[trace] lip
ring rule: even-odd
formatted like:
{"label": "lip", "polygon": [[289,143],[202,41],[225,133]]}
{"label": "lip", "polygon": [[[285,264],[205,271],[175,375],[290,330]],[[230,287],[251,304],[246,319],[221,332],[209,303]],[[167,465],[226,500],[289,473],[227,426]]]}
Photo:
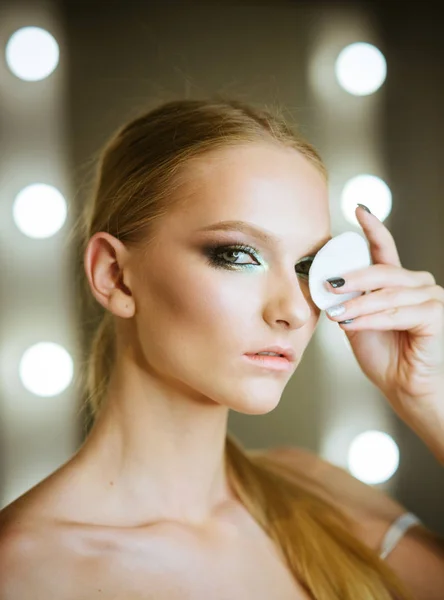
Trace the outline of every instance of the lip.
{"label": "lip", "polygon": [[286,358],[282,357],[262,355],[256,355],[251,353],[244,355],[250,364],[271,370],[284,371],[289,371],[293,369],[293,363]]}
{"label": "lip", "polygon": [[[292,364],[295,360],[295,355],[293,349],[288,347],[282,347],[277,345],[273,345],[265,348],[260,349],[254,352],[247,353],[247,355],[253,355],[259,352],[273,352],[284,355],[285,358]],[[269,357],[272,358],[274,357]]]}

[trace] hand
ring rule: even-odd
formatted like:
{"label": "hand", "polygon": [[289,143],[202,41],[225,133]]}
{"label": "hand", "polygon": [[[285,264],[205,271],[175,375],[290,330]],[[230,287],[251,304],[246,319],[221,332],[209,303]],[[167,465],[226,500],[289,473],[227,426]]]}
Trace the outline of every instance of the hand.
{"label": "hand", "polygon": [[356,215],[368,241],[373,264],[365,269],[357,270],[344,275],[345,285],[336,289],[326,282],[325,286],[331,292],[339,294],[352,291],[372,291],[343,303],[347,311],[338,316],[329,318],[337,322],[353,319],[352,323],[339,325],[346,333],[353,352],[363,372],[383,393],[399,416],[404,419],[417,418],[423,409],[441,416],[444,424],[444,288],[438,285],[431,273],[424,271],[411,271],[402,267],[394,240],[390,232],[378,218],[358,206]]}

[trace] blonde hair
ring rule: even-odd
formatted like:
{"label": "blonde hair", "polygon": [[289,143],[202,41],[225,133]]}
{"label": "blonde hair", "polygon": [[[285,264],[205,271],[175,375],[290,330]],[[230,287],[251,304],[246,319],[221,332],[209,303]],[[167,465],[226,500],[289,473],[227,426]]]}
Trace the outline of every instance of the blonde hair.
{"label": "blonde hair", "polygon": [[[317,151],[288,126],[277,110],[259,109],[240,101],[217,96],[209,99],[170,101],[133,119],[114,134],[101,152],[91,201],[84,208],[81,218],[83,253],[91,236],[100,231],[107,232],[126,244],[150,244],[155,238],[155,225],[172,205],[180,201],[180,187],[190,175],[192,162],[215,151],[250,143],[264,143],[296,149],[327,178],[326,169]],[[248,456],[238,441],[228,434],[226,440],[227,475],[233,490],[249,512],[277,546],[298,582],[317,600],[382,600],[411,598],[395,574],[375,552],[351,534],[347,517],[337,508],[306,490],[285,474],[285,467],[276,468],[264,458]],[[107,388],[110,372],[115,356],[114,318],[110,311],[103,311],[91,342],[86,383],[87,398],[93,417],[97,417]]]}

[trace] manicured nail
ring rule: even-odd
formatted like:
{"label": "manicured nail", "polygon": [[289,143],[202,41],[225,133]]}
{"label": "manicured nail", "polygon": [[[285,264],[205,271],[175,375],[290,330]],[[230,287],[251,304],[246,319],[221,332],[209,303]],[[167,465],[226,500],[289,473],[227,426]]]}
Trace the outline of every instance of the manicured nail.
{"label": "manicured nail", "polygon": [[326,280],[333,288],[337,288],[342,286],[345,284],[345,280],[342,278],[331,278]]}
{"label": "manicured nail", "polygon": [[337,305],[327,309],[326,311],[330,317],[335,317],[339,316],[345,312],[346,311],[346,307],[344,305],[340,304],[338,305]]}
{"label": "manicured nail", "polygon": [[356,204],[360,207],[361,207],[366,211],[371,214],[372,214],[368,207],[362,204],[358,204],[360,203]]}

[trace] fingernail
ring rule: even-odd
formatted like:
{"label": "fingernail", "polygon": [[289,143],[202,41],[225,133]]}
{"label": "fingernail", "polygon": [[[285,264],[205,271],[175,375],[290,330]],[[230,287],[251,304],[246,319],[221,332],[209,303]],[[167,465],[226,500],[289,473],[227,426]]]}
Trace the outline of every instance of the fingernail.
{"label": "fingernail", "polygon": [[325,280],[334,288],[341,287],[345,284],[345,280],[342,278],[332,278]]}
{"label": "fingernail", "polygon": [[369,213],[372,214],[368,207],[362,204],[358,204],[360,203],[356,204],[360,207],[361,207]]}
{"label": "fingernail", "polygon": [[336,317],[344,313],[346,310],[345,306],[341,304],[340,304],[338,305],[337,305],[327,309],[326,311],[330,317]]}
{"label": "fingernail", "polygon": [[345,320],[341,322],[337,322],[340,324],[347,324],[353,322],[354,319],[347,319],[349,320]]}

